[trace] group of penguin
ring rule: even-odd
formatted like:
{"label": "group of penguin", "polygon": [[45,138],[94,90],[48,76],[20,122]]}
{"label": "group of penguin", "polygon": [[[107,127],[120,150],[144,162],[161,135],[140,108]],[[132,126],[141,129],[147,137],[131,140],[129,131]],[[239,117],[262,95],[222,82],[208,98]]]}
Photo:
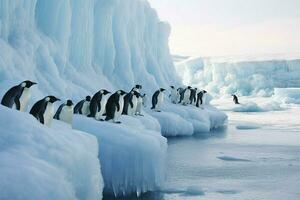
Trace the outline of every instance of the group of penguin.
{"label": "group of penguin", "polygon": [[[61,120],[70,124],[72,123],[73,118],[73,114],[82,114],[100,121],[111,121],[115,123],[122,123],[116,120],[122,115],[142,115],[142,106],[146,106],[146,94],[140,95],[141,85],[136,85],[131,91],[127,93],[123,90],[119,90],[112,94],[107,90],[103,89],[94,94],[92,97],[88,96],[83,100],[79,101],[73,109],[73,100],[68,100],[64,103],[60,105],[55,114],[54,111],[54,103],[61,100],[54,96],[47,96],[35,103],[31,108],[29,113],[35,117],[39,122],[50,127],[53,119]],[[25,112],[27,108],[31,96],[30,93],[30,88],[37,83],[27,80],[7,90],[0,103],[4,106]],[[152,100],[152,109],[158,112],[163,100],[162,92],[165,90],[161,88],[154,93]]]}
{"label": "group of penguin", "polygon": [[[55,114],[53,103],[61,100],[54,96],[47,96],[35,103],[32,107],[29,113],[35,117],[39,122],[50,127],[52,122],[53,118],[71,124],[73,119],[73,114],[80,114],[101,121],[111,121],[115,123],[122,123],[118,120],[122,114],[132,116],[137,115],[142,116],[142,106],[146,107],[147,98],[145,94],[141,95],[140,91],[143,87],[140,85],[135,85],[130,92],[126,93],[124,90],[119,90],[112,94],[103,88],[92,96],[85,96],[87,97],[77,103],[73,109],[73,101],[68,99],[65,103],[61,104]],[[8,90],[3,97],[1,101],[1,104],[7,107],[25,112],[30,99],[30,88],[37,83],[27,80],[26,80]],[[204,98],[207,91],[203,90],[199,90],[190,86],[183,88],[182,87],[176,88],[174,86],[170,86],[171,91],[169,97],[172,103],[186,105],[190,104],[199,107],[204,103]],[[157,112],[161,112],[160,109],[164,99],[164,92],[167,89],[161,88],[152,95],[152,105],[151,109]],[[235,104],[239,104],[238,99],[236,95],[232,95]]]}

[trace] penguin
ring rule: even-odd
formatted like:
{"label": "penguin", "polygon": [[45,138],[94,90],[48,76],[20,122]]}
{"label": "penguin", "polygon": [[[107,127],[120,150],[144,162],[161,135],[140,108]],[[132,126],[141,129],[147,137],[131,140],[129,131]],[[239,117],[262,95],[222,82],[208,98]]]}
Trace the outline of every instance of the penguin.
{"label": "penguin", "polygon": [[189,86],[181,92],[180,99],[179,103],[182,103],[182,105],[187,105],[190,101],[191,87]]}
{"label": "penguin", "polygon": [[142,96],[139,92],[138,94],[138,99],[137,106],[136,110],[135,115],[143,116],[142,112],[142,108],[144,104],[144,100],[145,94],[143,95]]}
{"label": "penguin", "polygon": [[178,103],[181,103],[180,99],[181,101],[181,98],[184,98],[182,97],[184,90],[182,87],[179,87],[177,90],[177,91],[179,95],[179,99]]}
{"label": "penguin", "polygon": [[34,116],[40,123],[44,124],[49,127],[50,127],[53,119],[54,114],[54,110],[53,103],[60,100],[60,99],[57,98],[53,96],[46,96],[46,97],[40,100],[34,104],[30,111],[30,114]]}
{"label": "penguin", "polygon": [[140,85],[135,85],[135,91],[138,92],[137,99],[137,104],[135,108],[132,110],[134,110],[134,114],[137,115],[143,116],[141,114],[142,104],[143,106],[143,100],[141,94],[140,96],[140,91],[142,88],[142,86]]}
{"label": "penguin", "polygon": [[121,116],[121,115],[123,111],[124,101],[124,97],[126,94],[127,93],[122,90],[118,90],[118,91],[111,95],[108,99],[106,105],[106,116],[105,121],[111,121],[115,123],[120,123],[122,122],[116,120]]}
{"label": "penguin", "polygon": [[74,110],[74,114],[80,114],[88,116],[90,113],[89,105],[90,105],[91,98],[90,96],[86,96],[85,100],[82,100],[75,105]]}
{"label": "penguin", "polygon": [[110,92],[104,89],[103,89],[95,93],[90,102],[89,108],[90,112],[90,115],[89,113],[88,117],[92,117],[96,119],[97,120],[101,120],[100,118],[105,112],[105,107],[107,100],[106,96],[110,93]]}
{"label": "penguin", "polygon": [[135,114],[137,106],[139,95],[138,91],[132,90],[124,96],[124,103],[123,110],[122,114],[127,115],[133,116]]}
{"label": "penguin", "polygon": [[197,95],[197,98],[196,107],[200,107],[200,104],[201,106],[204,102],[204,99],[203,98],[205,94],[206,93],[208,92],[204,90],[200,91]]}
{"label": "penguin", "polygon": [[238,98],[235,94],[231,95],[233,96],[233,102],[236,104],[240,104],[238,100]]}
{"label": "penguin", "polygon": [[1,101],[1,104],[7,107],[11,108],[15,108],[15,109],[23,112],[26,111],[31,95],[30,94],[30,87],[38,83],[27,80],[11,88],[6,92]]}
{"label": "penguin", "polygon": [[69,124],[72,124],[73,118],[73,102],[71,100],[67,100],[67,102],[60,105],[55,114],[53,118],[59,120],[63,121]]}
{"label": "penguin", "polygon": [[179,92],[178,91],[174,86],[170,86],[171,90],[169,97],[170,97],[172,103],[176,104],[178,101]]}
{"label": "penguin", "polygon": [[159,110],[161,105],[163,101],[164,96],[163,91],[164,93],[165,89],[161,88],[155,92],[152,97],[152,105],[151,109],[156,111],[158,112],[162,112]]}
{"label": "penguin", "polygon": [[193,104],[195,105],[196,104],[197,96],[197,90],[199,89],[195,88],[193,89],[191,89],[190,96],[190,100],[189,98],[190,102],[188,103]]}

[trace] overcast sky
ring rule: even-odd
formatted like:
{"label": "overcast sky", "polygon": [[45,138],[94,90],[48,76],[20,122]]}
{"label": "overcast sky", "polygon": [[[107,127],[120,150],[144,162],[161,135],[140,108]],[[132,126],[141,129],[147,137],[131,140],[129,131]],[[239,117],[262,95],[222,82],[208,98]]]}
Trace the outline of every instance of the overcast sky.
{"label": "overcast sky", "polygon": [[172,31],[170,39],[170,47],[173,54],[197,56],[215,56],[238,55],[285,54],[300,53],[300,0],[149,0],[151,5],[156,9],[161,20],[169,22],[172,27]]}

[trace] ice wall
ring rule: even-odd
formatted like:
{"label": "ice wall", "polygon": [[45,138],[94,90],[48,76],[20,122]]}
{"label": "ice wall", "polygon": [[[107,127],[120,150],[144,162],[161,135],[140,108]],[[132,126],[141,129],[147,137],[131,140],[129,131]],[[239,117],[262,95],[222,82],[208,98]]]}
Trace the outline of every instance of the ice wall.
{"label": "ice wall", "polygon": [[191,85],[206,89],[210,92],[222,95],[236,93],[240,95],[253,95],[268,96],[273,94],[275,87],[283,88],[284,87],[300,87],[300,59],[260,60],[223,60],[219,60],[207,58],[192,58],[178,64],[176,67],[178,73],[182,75],[183,80],[186,85]]}
{"label": "ice wall", "polygon": [[80,98],[103,87],[109,89],[122,88],[127,90],[137,83],[142,84],[146,90],[153,90],[157,88],[179,83],[168,48],[168,39],[170,31],[170,25],[160,21],[155,11],[150,6],[147,1],[137,0],[22,0],[15,1],[6,0],[0,0],[0,84],[10,82],[15,83],[25,79],[32,79],[39,83],[39,92],[43,94],[53,93],[60,96]]}

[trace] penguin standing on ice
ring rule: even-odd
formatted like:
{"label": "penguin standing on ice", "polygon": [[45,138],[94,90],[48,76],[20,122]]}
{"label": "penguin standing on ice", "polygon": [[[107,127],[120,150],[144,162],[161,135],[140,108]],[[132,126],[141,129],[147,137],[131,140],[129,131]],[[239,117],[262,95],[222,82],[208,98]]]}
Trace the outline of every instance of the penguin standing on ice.
{"label": "penguin standing on ice", "polygon": [[59,120],[63,121],[69,124],[72,124],[73,118],[73,102],[71,100],[67,100],[67,102],[60,105],[55,114],[53,118]]}
{"label": "penguin standing on ice", "polygon": [[30,114],[34,116],[40,123],[44,124],[49,127],[50,127],[53,119],[54,114],[54,110],[53,103],[60,100],[60,99],[57,98],[53,96],[46,96],[46,97],[40,100],[34,104],[30,111]]}
{"label": "penguin standing on ice", "polygon": [[14,108],[23,112],[26,111],[31,95],[30,94],[30,87],[36,84],[37,83],[27,80],[20,83],[20,84],[13,87],[6,92],[2,99],[1,104],[5,106],[10,108]]}
{"label": "penguin standing on ice", "polygon": [[139,94],[137,91],[133,90],[132,90],[124,96],[124,104],[122,114],[127,115],[133,116],[135,114],[137,106]]}
{"label": "penguin standing on ice", "polygon": [[141,114],[141,110],[137,110],[142,108],[142,98],[140,94],[142,87],[142,85],[138,85],[138,83],[132,90],[136,91],[137,93],[138,91],[138,95],[135,96],[137,96],[136,99],[137,97],[137,102],[136,107],[134,104],[133,113],[133,114],[138,115],[139,115],[140,112]]}
{"label": "penguin standing on ice", "polygon": [[197,94],[197,98],[196,107],[200,107],[200,104],[201,106],[204,102],[204,98],[203,100],[204,95],[208,92],[204,90],[203,90],[201,91]]}
{"label": "penguin standing on ice", "polygon": [[87,97],[83,100],[82,100],[75,105],[74,110],[74,114],[80,114],[88,116],[90,113],[90,109],[89,109],[91,98],[90,96],[85,96]]}
{"label": "penguin standing on ice", "polygon": [[195,88],[193,89],[191,89],[190,96],[190,104],[196,105],[194,104],[196,104],[197,96],[197,90],[199,89]]}
{"label": "penguin standing on ice", "polygon": [[118,91],[111,95],[108,100],[106,104],[106,116],[105,121],[112,121],[115,123],[122,123],[116,120],[121,116],[121,115],[123,111],[124,101],[124,97],[126,93],[122,90],[118,90]]}
{"label": "penguin standing on ice", "polygon": [[136,110],[135,115],[143,116],[142,112],[142,108],[144,104],[144,98],[146,94],[142,95],[139,93],[138,94],[138,101]]}
{"label": "penguin standing on ice", "polygon": [[110,92],[104,89],[103,89],[99,91],[92,97],[89,107],[90,111],[90,115],[89,113],[88,117],[92,117],[96,119],[96,120],[100,120],[102,115],[105,113],[105,107],[107,100],[106,96],[110,93]]}
{"label": "penguin standing on ice", "polygon": [[162,93],[166,90],[162,88],[161,88],[155,92],[152,97],[152,105],[151,109],[157,111],[157,112],[161,112],[160,109],[162,103],[164,98],[164,94]]}
{"label": "penguin standing on ice", "polygon": [[186,88],[181,92],[180,99],[179,103],[182,103],[182,105],[186,105],[190,102],[191,88],[189,85],[187,88]]}
{"label": "penguin standing on ice", "polygon": [[238,97],[234,94],[232,95],[233,99],[233,102],[236,104],[240,104],[238,100]]}
{"label": "penguin standing on ice", "polygon": [[171,100],[172,103],[176,104],[178,101],[179,92],[178,91],[174,86],[170,86],[171,90],[170,92],[170,96],[169,96]]}

